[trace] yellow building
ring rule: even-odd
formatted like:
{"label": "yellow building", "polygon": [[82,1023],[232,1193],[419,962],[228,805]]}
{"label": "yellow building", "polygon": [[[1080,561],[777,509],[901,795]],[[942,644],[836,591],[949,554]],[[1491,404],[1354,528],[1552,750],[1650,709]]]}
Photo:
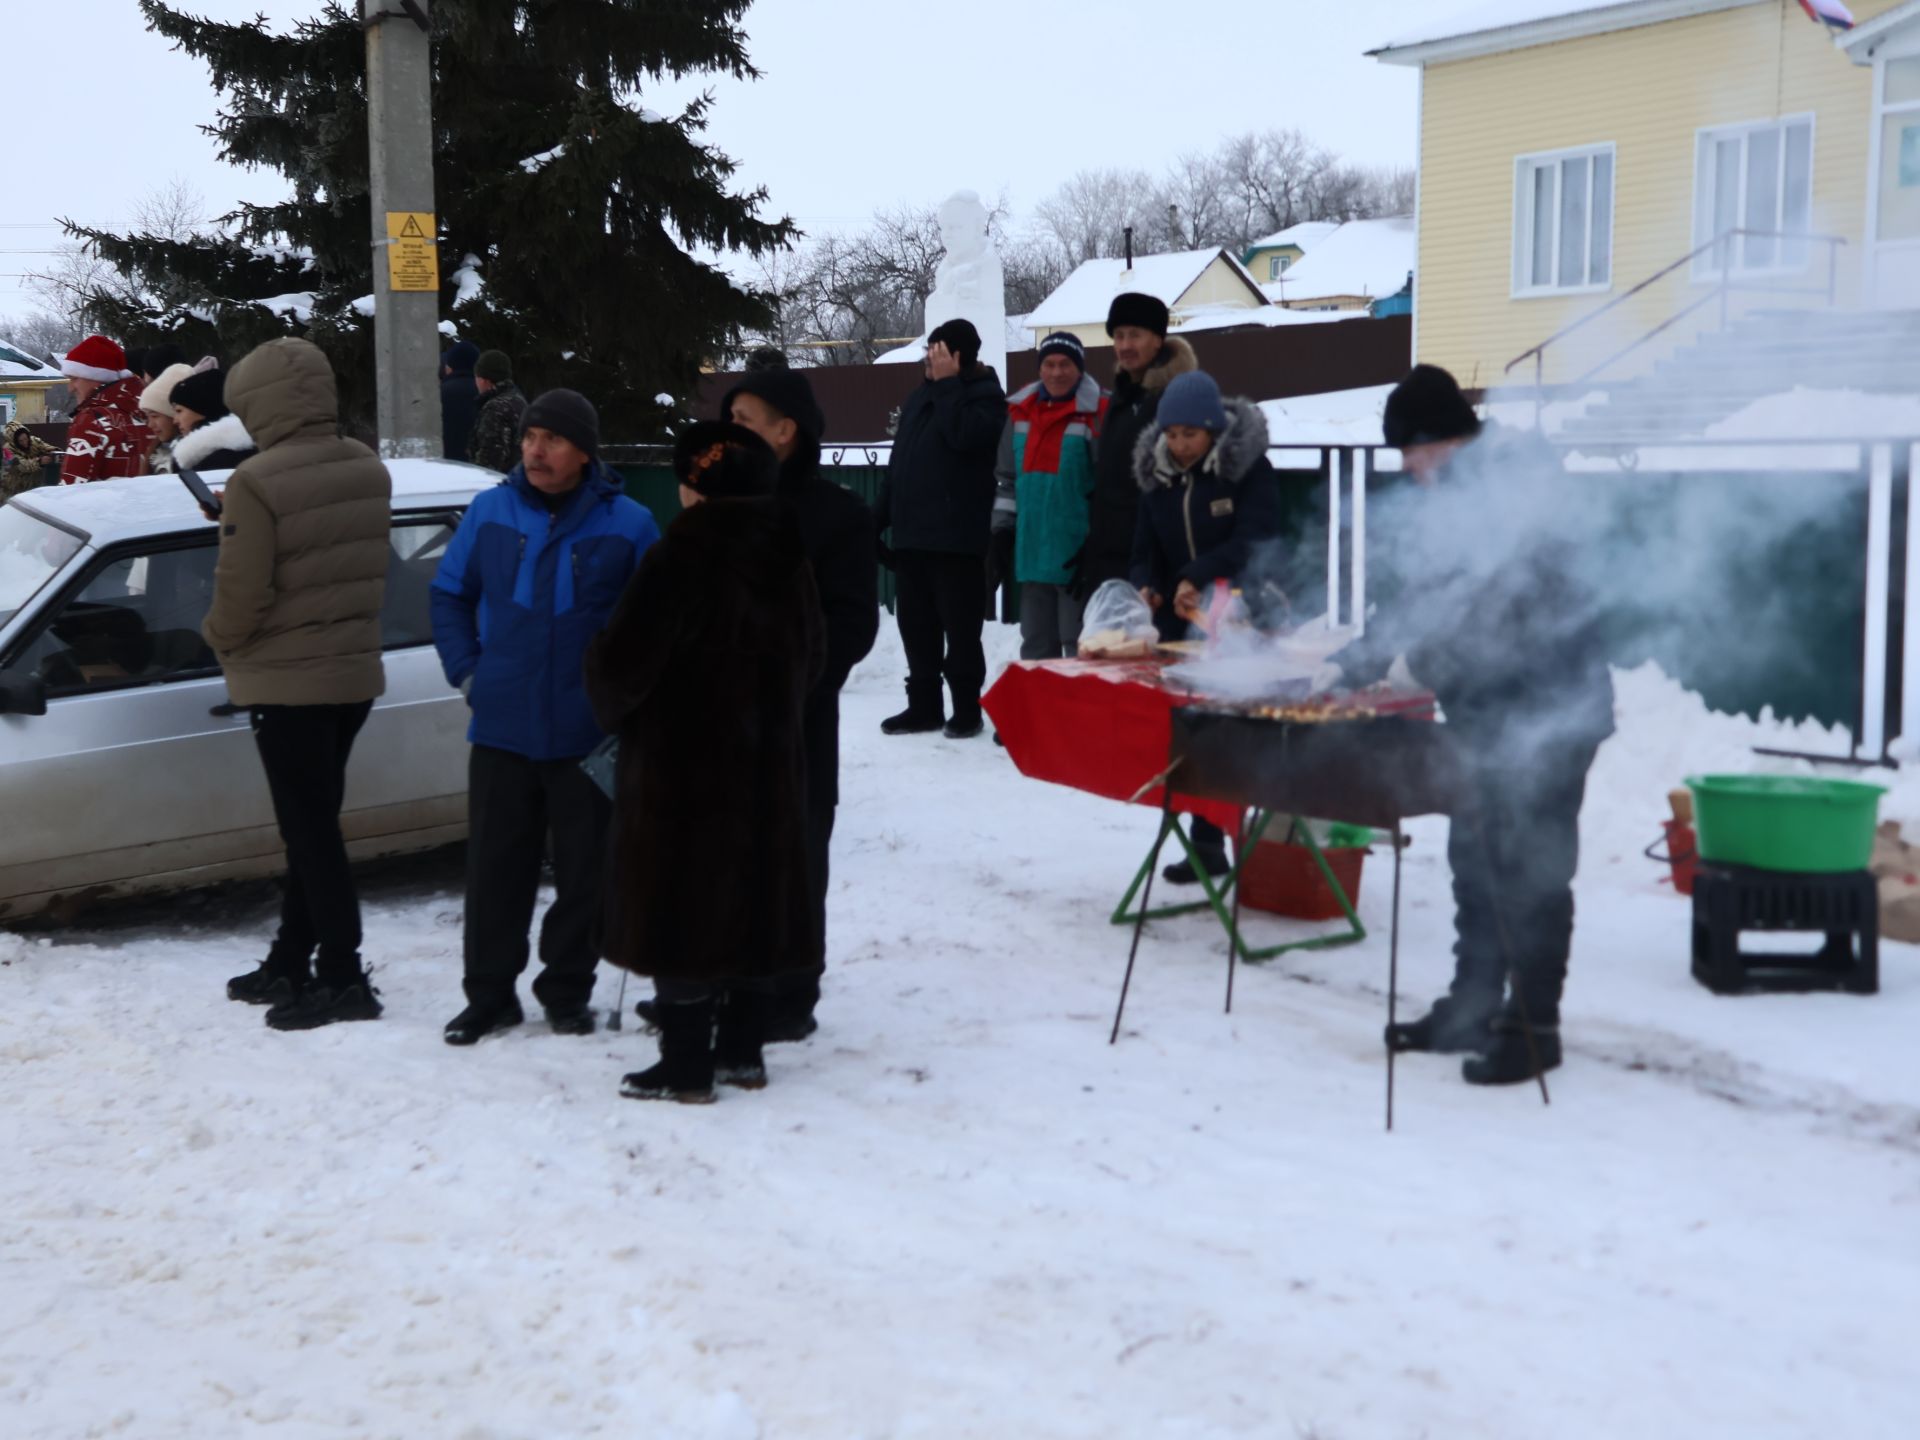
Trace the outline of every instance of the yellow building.
{"label": "yellow building", "polygon": [[1294,263],[1302,259],[1310,248],[1340,228],[1339,223],[1331,221],[1311,221],[1300,223],[1253,242],[1241,257],[1244,266],[1262,286],[1278,281]]}
{"label": "yellow building", "polygon": [[1546,349],[1541,375],[1549,383],[1638,375],[1688,338],[1753,309],[1797,306],[1886,307],[1920,305],[1920,0],[1849,0],[1858,28],[1838,36],[1811,20],[1797,0],[1517,0],[1478,14],[1499,24],[1440,18],[1374,53],[1382,61],[1421,69],[1415,353],[1476,387],[1534,378],[1533,358],[1506,374],[1511,361],[1616,300],[1608,313]]}
{"label": "yellow building", "polygon": [[65,378],[58,369],[13,346],[0,341],[0,421],[19,420],[30,425],[46,420],[46,392],[65,385]]}

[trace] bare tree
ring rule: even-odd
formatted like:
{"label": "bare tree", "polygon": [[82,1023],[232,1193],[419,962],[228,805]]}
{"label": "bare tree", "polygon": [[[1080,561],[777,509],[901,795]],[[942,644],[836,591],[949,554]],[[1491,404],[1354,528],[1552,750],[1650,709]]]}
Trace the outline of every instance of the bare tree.
{"label": "bare tree", "polygon": [[[1057,245],[1067,265],[1076,266],[1088,260],[1124,254],[1126,229],[1134,228],[1137,250],[1148,250],[1143,238],[1156,233],[1154,183],[1144,171],[1112,170],[1082,171],[1066,181],[1054,194],[1035,208],[1040,227]],[[1158,233],[1165,233],[1164,212],[1158,219]]]}
{"label": "bare tree", "polygon": [[[62,318],[85,334],[87,308],[101,300],[136,308],[155,300],[128,276],[101,258],[87,242],[72,239],[58,246],[51,261],[38,270],[27,272],[26,285],[51,315]],[[177,176],[144,195],[133,207],[134,233],[177,242],[189,241],[208,227],[204,196],[187,181]]]}
{"label": "bare tree", "polygon": [[1029,235],[1001,242],[1000,248],[1005,284],[1005,304],[1008,315],[1030,314],[1064,281],[1070,272],[1057,247],[1047,239]]}
{"label": "bare tree", "polygon": [[133,233],[176,242],[189,241],[204,231],[210,219],[203,194],[182,176],[176,175],[167,182],[144,195],[135,205],[133,213]]}
{"label": "bare tree", "polygon": [[85,331],[69,317],[38,310],[28,314],[0,320],[0,338],[37,359],[54,364],[84,336]]}
{"label": "bare tree", "polygon": [[1158,226],[1150,224],[1146,232],[1154,241],[1154,250],[1183,251],[1227,245],[1237,249],[1245,244],[1244,226],[1237,224],[1229,174],[1221,153],[1193,153],[1182,155],[1153,190],[1152,203]]}

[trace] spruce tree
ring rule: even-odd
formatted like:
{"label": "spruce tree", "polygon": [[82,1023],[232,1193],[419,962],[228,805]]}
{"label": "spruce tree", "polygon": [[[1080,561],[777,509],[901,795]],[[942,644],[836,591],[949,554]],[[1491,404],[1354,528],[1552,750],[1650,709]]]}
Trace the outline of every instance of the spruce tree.
{"label": "spruce tree", "polygon": [[[663,79],[717,73],[754,77],[739,22],[751,0],[464,0],[432,6],[436,191],[443,311],[463,338],[512,353],[523,389],[568,385],[597,400],[609,438],[653,439],[670,413],[655,397],[689,395],[699,370],[768,318],[767,302],[697,255],[741,251],[758,256],[792,241],[791,222],[760,219],[766,192],[731,189],[734,162],[703,140],[710,95],[670,119],[641,108],[646,87]],[[372,261],[364,36],[355,7],[328,0],[289,33],[203,20],[161,0],[140,0],[150,28],[208,65],[225,104],[207,128],[227,162],[284,174],[292,191],[280,204],[246,206],[224,219],[221,235],[185,243],[69,226],[153,298],[139,307],[99,294],[90,307],[95,323],[135,344],[169,339],[234,360],[265,339],[303,334],[333,358],[351,423],[372,428]]]}

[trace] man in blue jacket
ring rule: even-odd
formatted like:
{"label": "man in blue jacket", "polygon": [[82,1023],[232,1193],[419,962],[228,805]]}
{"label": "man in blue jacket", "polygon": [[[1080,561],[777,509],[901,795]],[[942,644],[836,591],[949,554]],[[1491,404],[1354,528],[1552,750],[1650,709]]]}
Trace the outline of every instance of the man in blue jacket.
{"label": "man in blue jacket", "polygon": [[532,988],[556,1033],[590,1035],[604,856],[611,805],[578,764],[602,739],[582,679],[585,650],[605,624],[659,529],[649,511],[624,495],[620,477],[598,459],[598,416],[590,402],[571,390],[553,390],[529,404],[523,419],[520,463],[500,485],[475,497],[443,559],[433,586],[434,638],[448,681],[466,693],[471,710],[468,864],[464,944],[464,986],[468,1005],[444,1030],[447,1043],[466,1046],[524,1019],[515,986],[529,959],[529,933],[544,852],[550,843],[557,896],[540,929],[542,972]]}

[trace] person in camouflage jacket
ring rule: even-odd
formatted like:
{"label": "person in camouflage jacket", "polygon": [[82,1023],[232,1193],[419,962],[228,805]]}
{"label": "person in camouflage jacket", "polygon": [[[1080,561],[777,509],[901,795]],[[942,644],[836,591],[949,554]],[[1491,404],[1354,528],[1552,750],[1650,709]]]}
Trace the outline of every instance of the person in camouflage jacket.
{"label": "person in camouflage jacket", "polygon": [[4,469],[0,471],[0,502],[26,490],[39,486],[48,477],[43,473],[47,461],[58,459],[62,451],[36,436],[23,423],[15,421],[5,426],[4,435],[6,453]]}
{"label": "person in camouflage jacket", "polygon": [[469,461],[503,473],[509,472],[519,461],[519,439],[527,400],[513,380],[511,360],[503,351],[491,350],[480,355],[475,367],[476,384],[481,392],[481,407],[468,440],[467,457]]}

